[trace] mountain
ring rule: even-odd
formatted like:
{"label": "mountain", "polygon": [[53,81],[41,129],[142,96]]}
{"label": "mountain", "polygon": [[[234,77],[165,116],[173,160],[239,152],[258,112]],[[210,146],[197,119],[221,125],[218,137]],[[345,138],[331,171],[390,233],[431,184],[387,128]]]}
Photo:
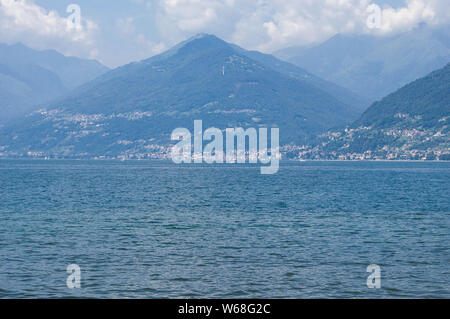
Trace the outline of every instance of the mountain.
{"label": "mountain", "polygon": [[303,150],[302,158],[355,159],[409,159],[413,160],[428,159],[450,159],[450,138],[449,134],[450,110],[450,62],[445,67],[407,85],[378,102],[374,103],[359,119],[343,131],[330,132],[323,136],[320,144],[308,150]]}
{"label": "mountain", "polygon": [[9,45],[0,44],[0,121],[4,121],[12,117],[20,115],[32,110],[34,106],[45,102],[63,95],[71,90],[84,83],[89,81],[106,72],[109,69],[94,60],[85,60],[73,57],[67,57],[53,50],[41,51],[37,51],[29,48],[21,44]]}
{"label": "mountain", "polygon": [[31,65],[11,64],[5,65],[2,60],[0,64],[0,122],[5,121],[13,117],[25,113],[30,110],[31,106],[46,101],[67,91],[58,76],[52,72],[36,65]]}
{"label": "mountain", "polygon": [[266,54],[256,51],[247,51],[237,46],[234,46],[237,50],[251,58],[270,67],[275,70],[288,76],[301,80],[307,79],[308,82],[326,91],[341,101],[354,108],[357,112],[361,113],[366,110],[369,105],[370,107],[370,100],[359,95],[332,82],[327,81],[320,78],[291,63],[279,59],[272,55]]}
{"label": "mountain", "polygon": [[272,57],[250,52],[223,41],[212,35],[198,35],[155,57],[115,69],[76,89],[64,98],[48,105],[47,109],[34,113],[16,124],[4,128],[0,134],[0,143],[4,154],[20,156],[26,154],[36,155],[78,157],[109,156],[146,156],[169,145],[171,132],[178,127],[192,128],[194,120],[202,119],[205,128],[214,126],[223,129],[230,127],[280,126],[281,144],[302,143],[309,138],[334,127],[341,126],[357,118],[359,110],[338,99],[336,95],[353,96],[350,92],[313,76],[297,67],[281,62]]}
{"label": "mountain", "polygon": [[450,32],[449,28],[437,29],[425,26],[421,26],[414,30],[393,36],[379,37],[364,35],[337,35],[317,46],[309,47],[290,48],[277,52],[276,55],[311,72],[317,76],[345,87],[356,93],[373,101],[378,100],[407,84],[443,66],[450,61]]}

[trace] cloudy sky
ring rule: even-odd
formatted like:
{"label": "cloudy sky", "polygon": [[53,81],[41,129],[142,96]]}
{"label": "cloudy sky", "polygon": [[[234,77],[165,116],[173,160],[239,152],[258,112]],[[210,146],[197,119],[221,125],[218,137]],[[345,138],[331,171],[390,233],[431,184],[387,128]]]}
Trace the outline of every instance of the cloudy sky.
{"label": "cloudy sky", "polygon": [[[412,29],[422,23],[439,26],[450,22],[450,0],[113,0],[0,0],[0,42],[9,44],[21,42],[35,49],[55,49],[67,55],[97,59],[108,66],[113,67],[152,56],[197,33],[211,33],[249,49],[255,49],[267,52],[272,52],[285,47],[319,43],[338,33],[372,33],[378,36],[384,36]],[[366,23],[372,11],[366,11],[371,4],[377,4],[381,9],[381,26],[377,28],[369,28]],[[67,23],[68,19],[76,11],[66,12],[70,4],[76,4],[80,8],[81,26],[77,27]]]}

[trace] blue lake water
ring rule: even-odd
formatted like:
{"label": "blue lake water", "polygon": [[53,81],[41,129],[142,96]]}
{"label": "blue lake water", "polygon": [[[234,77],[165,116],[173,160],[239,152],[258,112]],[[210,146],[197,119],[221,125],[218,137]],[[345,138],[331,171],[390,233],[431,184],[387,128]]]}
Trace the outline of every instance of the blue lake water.
{"label": "blue lake water", "polygon": [[[0,161],[0,298],[70,297],[105,298],[337,298],[450,298],[450,163],[323,162],[283,163],[278,174],[262,176],[257,166],[218,165],[214,166],[177,165],[167,162],[23,161]],[[81,269],[81,289],[69,290],[66,285],[68,264],[78,264]],[[381,289],[369,289],[366,284],[369,274],[365,270],[370,263],[381,266]]]}

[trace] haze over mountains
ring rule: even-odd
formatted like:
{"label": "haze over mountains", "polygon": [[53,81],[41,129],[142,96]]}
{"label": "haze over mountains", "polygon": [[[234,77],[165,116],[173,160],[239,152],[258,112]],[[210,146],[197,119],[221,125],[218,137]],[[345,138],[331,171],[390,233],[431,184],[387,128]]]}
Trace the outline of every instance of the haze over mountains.
{"label": "haze over mountains", "polygon": [[400,88],[408,83],[426,75],[431,72],[444,66],[450,61],[450,30],[446,28],[437,29],[426,26],[422,26],[409,32],[392,36],[384,37],[349,35],[337,35],[319,45],[307,48],[297,47],[290,48],[279,51],[275,55],[301,67],[326,80],[336,83],[349,89],[356,93],[373,101],[380,99]]}
{"label": "haze over mountains", "polygon": [[[383,158],[402,159],[433,157],[444,158],[449,151],[448,129],[449,107],[448,66],[408,85],[399,91],[374,104],[358,119],[368,105],[368,100],[343,87],[318,77],[299,67],[266,54],[247,50],[224,41],[212,35],[200,34],[159,55],[106,72],[104,67],[96,62],[69,58],[52,51],[36,52],[21,46],[4,48],[5,57],[0,64],[0,98],[2,111],[9,105],[20,105],[23,111],[40,109],[20,118],[16,122],[0,127],[0,157],[114,158],[165,158],[170,151],[170,134],[177,127],[192,129],[194,120],[203,119],[204,128],[215,127],[222,129],[233,127],[280,127],[280,143],[285,146],[286,154],[293,157],[323,159],[379,159]],[[364,58],[356,66],[352,64],[363,50],[376,53],[376,46],[364,47],[371,39],[336,37],[323,45],[328,49],[320,48],[315,57],[321,59],[335,51],[333,63],[325,63],[324,67],[335,67],[336,74],[350,63],[352,67],[346,75],[351,81],[351,71],[361,82],[361,88],[372,88],[369,84],[378,79],[385,90],[395,84],[390,82],[394,78],[401,81],[449,58],[442,46],[436,44],[430,54],[427,48],[413,50],[402,34],[395,39],[376,40],[388,43],[374,56],[382,60],[372,65]],[[405,56],[402,66],[388,63],[383,55],[389,52],[396,58],[402,51]],[[432,40],[441,44],[447,42],[445,35],[434,33]],[[344,45],[341,51],[331,44],[336,42]],[[404,47],[411,49],[411,58],[405,51]],[[338,129],[352,123],[345,131]],[[63,93],[64,97],[52,99]],[[51,98],[51,102],[40,103]]]}
{"label": "haze over mountains", "polygon": [[45,102],[63,95],[76,87],[93,79],[109,70],[108,68],[93,60],[85,60],[73,57],[67,57],[53,50],[41,51],[37,51],[29,48],[21,44],[9,45],[0,44],[0,122],[25,114],[41,103]]}
{"label": "haze over mountains", "polygon": [[219,128],[273,126],[282,127],[281,143],[302,143],[306,140],[333,127],[341,126],[356,118],[362,109],[342,102],[340,98],[351,100],[352,93],[335,85],[322,80],[298,68],[279,61],[272,57],[244,50],[210,35],[199,35],[158,56],[113,70],[74,90],[66,97],[48,105],[45,111],[37,112],[11,127],[6,127],[0,137],[0,144],[6,150],[20,154],[45,154],[57,156],[114,156],[126,154],[145,154],[155,145],[166,145],[170,143],[170,134],[175,128],[182,127],[191,128],[195,119],[202,119],[205,126]]}

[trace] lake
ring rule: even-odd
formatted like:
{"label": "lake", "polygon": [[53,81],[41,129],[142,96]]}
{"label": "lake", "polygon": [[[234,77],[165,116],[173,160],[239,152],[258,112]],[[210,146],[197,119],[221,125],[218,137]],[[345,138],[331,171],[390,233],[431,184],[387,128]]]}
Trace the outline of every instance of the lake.
{"label": "lake", "polygon": [[[242,165],[178,165],[161,161],[19,161],[1,160],[0,166],[0,298],[72,297],[101,298],[416,298],[450,298],[450,162],[283,162],[277,175],[260,175],[260,166]],[[372,264],[380,265],[381,273],[381,289],[369,289],[367,285],[367,267]],[[69,264],[79,265],[81,272],[81,289],[69,289],[66,284]]]}

